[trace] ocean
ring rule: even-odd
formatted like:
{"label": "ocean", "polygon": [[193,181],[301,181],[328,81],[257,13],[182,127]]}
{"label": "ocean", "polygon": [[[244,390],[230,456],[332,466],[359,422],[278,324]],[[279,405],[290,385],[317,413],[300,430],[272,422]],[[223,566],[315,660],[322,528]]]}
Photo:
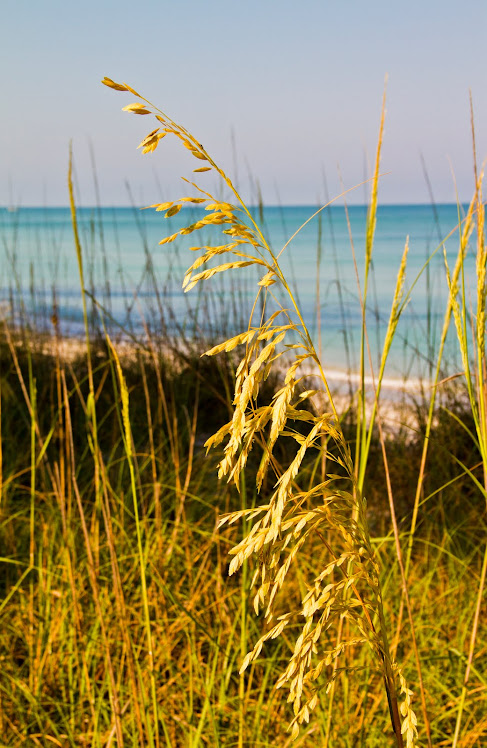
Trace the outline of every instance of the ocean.
{"label": "ocean", "polygon": [[[204,335],[216,342],[221,334],[237,333],[249,318],[261,275],[255,267],[219,274],[184,295],[181,285],[185,270],[198,255],[188,249],[197,244],[222,244],[225,240],[217,230],[194,233],[171,244],[160,246],[158,241],[204,214],[193,207],[167,220],[162,213],[123,207],[84,208],[77,215],[91,319],[94,329],[101,329],[104,323],[113,334],[143,337],[145,327],[155,334]],[[387,374],[392,377],[429,377],[436,354],[448,295],[443,247],[452,266],[457,254],[459,210],[456,205],[400,205],[378,207],[367,307],[367,327],[373,363],[376,367],[390,311],[398,270],[407,237],[409,245],[405,290],[413,288],[410,301],[402,314],[391,351]],[[359,367],[361,311],[354,260],[355,254],[360,284],[363,280],[367,207],[348,207],[348,218],[342,206],[327,207],[298,233],[279,259],[326,369],[354,373]],[[12,210],[0,207],[0,300],[2,315],[16,324],[23,318],[40,330],[51,331],[54,310],[63,335],[79,335],[83,327],[79,275],[69,207],[20,208]],[[316,210],[313,206],[265,207],[260,217],[264,232],[276,254]],[[475,235],[466,265],[466,286],[475,288]],[[271,312],[278,300],[288,309],[289,302],[274,284],[266,309]],[[453,335],[446,354],[450,374],[459,365]],[[436,250],[426,269],[421,268]],[[260,299],[256,314],[262,312]]]}

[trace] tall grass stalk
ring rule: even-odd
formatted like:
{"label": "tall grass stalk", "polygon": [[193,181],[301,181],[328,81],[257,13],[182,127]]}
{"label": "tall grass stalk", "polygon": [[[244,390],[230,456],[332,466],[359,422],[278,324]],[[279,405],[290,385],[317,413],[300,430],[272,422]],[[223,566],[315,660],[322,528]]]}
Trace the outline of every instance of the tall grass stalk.
{"label": "tall grass stalk", "polygon": [[[97,517],[102,498],[100,480],[100,452],[98,442],[98,431],[96,411],[96,398],[94,384],[88,316],[86,300],[82,247],[79,237],[72,174],[72,152],[70,147],[68,175],[68,187],[74,239],[79,273],[84,322],[89,391],[85,406],[87,419],[90,431],[88,441],[93,457],[95,497],[95,510],[93,517],[95,544],[89,533],[75,469],[74,458],[72,462],[72,482],[82,526],[88,560],[88,567],[91,585],[102,635],[103,646],[105,651],[109,683],[109,690],[110,700],[113,712],[114,730],[119,745],[123,747],[124,743],[120,704],[114,668],[110,652],[108,632],[104,620],[97,577],[98,537],[98,521]],[[68,432],[71,439],[71,452],[74,456],[74,448],[66,390],[64,394],[66,404],[65,410],[69,420],[69,428]]]}
{"label": "tall grass stalk", "polygon": [[[29,366],[29,392],[32,414],[31,413],[30,436],[30,514],[29,533],[30,537],[29,548],[30,585],[29,596],[29,630],[30,660],[32,664],[29,675],[29,684],[32,691],[35,691],[35,676],[36,670],[35,666],[36,660],[34,626],[35,607],[34,588],[35,584],[34,580],[35,560],[35,518],[36,496],[36,430],[35,426],[37,421],[37,396],[35,379],[33,378],[31,366]],[[30,358],[28,363],[32,364]]]}
{"label": "tall grass stalk", "polygon": [[[470,406],[475,426],[476,441],[482,459],[483,471],[483,482],[478,481],[471,472],[470,474],[487,502],[487,370],[485,347],[486,308],[487,298],[487,248],[485,234],[485,209],[482,196],[483,170],[478,174],[473,109],[471,96],[470,99],[475,185],[475,196],[471,204],[475,204],[476,242],[476,271],[477,281],[476,306],[473,314],[469,313],[465,283],[464,252],[460,252],[461,262],[461,287],[451,280],[448,266],[445,255],[445,260],[454,320],[462,361]],[[484,544],[483,558],[478,586],[477,598],[472,620],[466,667],[458,708],[453,744],[453,748],[457,747],[459,739],[464,708],[467,696],[467,689],[472,668],[487,573],[487,543]]]}
{"label": "tall grass stalk", "polygon": [[[355,251],[354,257],[362,316],[362,321],[360,343],[360,377],[361,385],[358,397],[356,450],[355,467],[358,490],[362,490],[368,451],[366,445],[367,437],[366,400],[365,373],[366,360],[367,328],[366,317],[369,276],[372,259],[377,213],[378,190],[380,162],[383,139],[385,116],[386,89],[384,89],[382,104],[382,108],[371,193],[370,204],[367,212],[363,289],[360,288]],[[370,423],[369,434],[374,424]]]}
{"label": "tall grass stalk", "polygon": [[[139,101],[124,108],[138,115],[154,113],[161,126],[151,132],[140,144],[144,152],[152,152],[168,133],[175,136],[203,166],[193,171],[217,173],[237,204],[221,201],[193,181],[187,182],[198,195],[151,206],[171,217],[189,203],[204,204],[208,215],[161,241],[161,245],[211,225],[221,225],[226,244],[200,247],[203,253],[189,268],[182,283],[186,291],[219,273],[255,264],[261,273],[260,287],[246,330],[206,352],[209,357],[244,345],[244,354],[237,369],[232,419],[205,443],[208,448],[226,442],[218,473],[238,486],[251,451],[259,443],[263,452],[257,475],[258,491],[271,473],[277,482],[266,504],[223,515],[220,526],[244,519],[255,520],[243,540],[232,549],[231,575],[252,556],[259,558],[252,582],[259,586],[253,600],[256,614],[264,606],[267,624],[278,618],[246,656],[240,670],[241,674],[259,655],[265,642],[297,628],[299,632],[286,668],[277,681],[277,687],[287,686],[295,714],[291,724],[293,737],[298,737],[301,724],[307,723],[318,702],[320,687],[329,691],[338,672],[353,673],[355,663],[347,661],[346,653],[366,644],[375,655],[374,669],[383,676],[397,746],[414,746],[417,732],[410,692],[391,655],[378,566],[371,542],[363,495],[353,463],[324,371],[293,293],[279,265],[279,257],[292,239],[276,255],[228,176],[222,171],[201,144],[185,129],[128,86],[105,78],[103,82],[112,89],[131,92]],[[319,537],[330,558],[322,570],[316,569],[298,606],[278,607],[278,595],[303,546],[312,536]],[[300,470],[308,450],[317,449],[321,454],[324,434],[328,438],[327,459],[343,472],[341,478],[331,473],[305,491],[299,487]],[[384,116],[383,110],[367,228],[364,300],[366,295],[376,217],[378,175]],[[283,385],[268,406],[258,404],[259,390],[277,360],[287,369]],[[320,390],[297,390],[305,384],[304,364],[314,364],[321,384],[321,397],[329,411],[314,410],[310,404]],[[287,466],[279,464],[274,456],[276,442],[288,436],[296,442],[296,454]],[[263,310],[271,297],[278,308],[266,321],[254,322],[257,300],[263,295]],[[340,628],[344,618],[348,628],[331,649],[323,649],[323,638]],[[280,304],[270,288],[277,282],[283,289],[290,305],[290,311]],[[339,658],[347,664],[330,673],[330,668]],[[398,690],[403,693],[401,725],[398,702]],[[315,683],[326,673],[323,686]],[[397,298],[403,283],[400,277]],[[363,352],[361,369],[364,382]]]}
{"label": "tall grass stalk", "polygon": [[143,549],[141,525],[139,514],[139,505],[134,466],[134,457],[129,409],[129,394],[118,356],[108,334],[107,340],[116,369],[119,382],[122,407],[123,436],[125,453],[126,453],[129,470],[137,543],[138,557],[142,590],[142,597],[144,617],[144,624],[147,642],[147,649],[149,661],[150,687],[151,693],[153,720],[147,720],[147,738],[150,746],[159,746],[159,725],[153,651],[153,638],[151,628],[151,620],[148,597],[146,573],[147,559]]}
{"label": "tall grass stalk", "polygon": [[[393,530],[396,553],[401,574],[402,590],[405,595],[419,684],[423,717],[428,745],[431,748],[430,726],[423,681],[421,665],[415,632],[415,628],[404,569],[401,546],[387,458],[385,442],[380,416],[378,411],[382,384],[388,357],[399,319],[409,300],[411,291],[404,296],[404,285],[409,244],[407,238],[399,269],[388,323],[383,344],[378,375],[376,380],[370,348],[367,323],[367,301],[368,279],[372,261],[376,219],[380,162],[385,116],[385,89],[384,91],[374,174],[372,180],[372,195],[367,217],[365,254],[364,287],[362,291],[347,207],[346,212],[362,318],[360,353],[360,386],[357,399],[356,440],[354,473],[356,477],[357,491],[363,492],[371,444],[377,418],[385,471],[387,493]],[[367,417],[366,399],[365,364],[367,356],[373,384],[373,400],[371,414]]]}

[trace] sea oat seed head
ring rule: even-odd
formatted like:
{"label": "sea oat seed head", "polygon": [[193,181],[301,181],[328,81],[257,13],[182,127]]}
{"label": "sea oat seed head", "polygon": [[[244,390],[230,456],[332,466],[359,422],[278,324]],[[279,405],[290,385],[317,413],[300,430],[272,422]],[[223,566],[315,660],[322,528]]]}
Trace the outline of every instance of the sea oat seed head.
{"label": "sea oat seed head", "polygon": [[133,103],[122,108],[122,111],[126,111],[141,115],[147,115],[152,113],[147,108],[143,104],[137,103]]}
{"label": "sea oat seed head", "polygon": [[106,86],[118,91],[129,91],[128,87],[124,84],[119,84],[115,82],[111,79],[105,76],[102,80],[102,84],[106,85]]}

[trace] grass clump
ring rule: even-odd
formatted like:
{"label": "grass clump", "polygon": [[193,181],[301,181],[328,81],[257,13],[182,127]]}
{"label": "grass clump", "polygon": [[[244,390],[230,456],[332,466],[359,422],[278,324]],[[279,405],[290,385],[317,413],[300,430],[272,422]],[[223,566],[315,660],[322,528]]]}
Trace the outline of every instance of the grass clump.
{"label": "grass clump", "polygon": [[[242,675],[237,674],[244,658],[265,631],[246,599],[252,559],[243,564],[244,580],[228,576],[227,553],[243,539],[239,522],[216,529],[218,515],[256,505],[257,498],[251,486],[260,464],[250,456],[239,494],[233,485],[217,481],[202,444],[208,438],[208,412],[224,421],[229,407],[220,400],[224,376],[218,357],[169,357],[154,344],[154,357],[142,348],[137,355],[120,345],[117,352],[128,390],[134,466],[153,649],[152,664],[147,651],[135,520],[120,406],[119,377],[109,347],[91,347],[97,412],[101,495],[98,500],[86,408],[88,394],[86,348],[70,358],[57,358],[55,338],[41,346],[37,338],[18,340],[7,330],[0,351],[2,407],[2,509],[0,525],[2,554],[0,709],[3,744],[114,746],[117,717],[124,745],[242,745],[263,746],[288,745],[289,708],[273,685],[289,664],[296,640],[293,629],[268,642]],[[469,477],[449,456],[449,448],[478,476],[478,455],[469,447],[470,436],[444,408],[431,429],[428,470],[408,577],[430,715],[433,745],[452,744],[481,562],[478,549],[487,529]],[[321,689],[313,720],[300,731],[299,745],[383,745],[391,731],[381,675],[374,670],[371,650],[353,643],[337,659],[335,687],[327,697]],[[392,633],[390,646],[414,685],[415,669],[409,626],[401,620],[401,581],[384,498],[377,495],[384,480],[379,442],[373,434],[368,465],[377,493],[367,492],[374,530],[371,545],[381,572],[384,616]],[[397,508],[402,541],[406,543],[413,498],[410,489],[417,475],[423,439],[422,429],[387,442],[393,485],[404,499]],[[300,605],[307,583],[329,560],[329,551],[316,532],[298,552],[285,580],[285,597],[276,598],[276,617]],[[466,745],[479,745],[486,734],[482,656],[487,640],[484,619],[480,618],[470,687],[466,695],[460,736]],[[303,492],[322,469],[310,455],[302,463],[297,483]],[[295,458],[294,437],[273,452],[284,465]],[[29,371],[37,394],[33,422],[29,404]],[[115,701],[110,700],[107,660],[109,654],[114,675]],[[156,716],[148,689],[151,670],[156,684]],[[273,492],[270,481],[261,488],[261,500],[268,501]],[[353,457],[354,428],[343,427]],[[452,403],[448,409],[462,419],[466,411]],[[35,457],[32,461],[32,423],[36,424]],[[434,473],[439,464],[445,471],[438,486]],[[171,452],[169,429],[181,450]],[[330,650],[334,643],[330,630],[324,645]],[[345,656],[356,672],[341,667]],[[105,623],[105,640],[101,636],[100,615]],[[405,463],[404,453],[418,455]],[[196,420],[191,416],[197,397]],[[76,485],[82,502],[76,504]],[[95,606],[93,584],[100,604]]]}
{"label": "grass clump", "polygon": [[[366,392],[368,276],[372,261],[383,122],[382,115],[366,234],[365,285],[358,285],[363,319],[359,386],[345,412],[328,381],[292,289],[259,223],[226,175],[194,137],[126,85],[104,79],[109,88],[131,92],[139,101],[125,108],[136,114],[155,114],[159,125],[140,143],[144,153],[152,152],[166,135],[174,135],[198,161],[184,198],[151,206],[171,217],[190,204],[200,209],[187,225],[161,243],[208,230],[223,237],[193,248],[197,254],[183,280],[186,291],[229,270],[256,267],[259,290],[247,324],[207,349],[199,338],[174,348],[150,335],[130,346],[110,335],[94,338],[88,320],[82,249],[71,187],[72,213],[84,311],[85,339],[69,354],[57,334],[43,339],[25,322],[19,330],[4,324],[0,343],[1,462],[0,727],[4,745],[127,746],[345,746],[482,745],[487,738],[487,689],[482,665],[487,639],[484,596],[486,569],[485,536],[485,246],[481,174],[476,174],[475,195],[465,217],[459,215],[457,262],[445,272],[450,293],[432,386],[418,403],[414,427],[386,434],[380,398],[382,380],[396,324],[412,292],[404,290],[407,241],[393,297],[380,366],[371,393]],[[464,367],[462,380],[440,381],[443,345],[453,317]],[[478,279],[476,307],[471,309],[465,290],[464,260],[475,231]],[[218,199],[196,181],[204,171],[217,176],[230,198]],[[219,481],[205,450],[217,454]],[[249,584],[254,585],[253,606],[247,602]],[[278,689],[286,689],[290,708]]]}

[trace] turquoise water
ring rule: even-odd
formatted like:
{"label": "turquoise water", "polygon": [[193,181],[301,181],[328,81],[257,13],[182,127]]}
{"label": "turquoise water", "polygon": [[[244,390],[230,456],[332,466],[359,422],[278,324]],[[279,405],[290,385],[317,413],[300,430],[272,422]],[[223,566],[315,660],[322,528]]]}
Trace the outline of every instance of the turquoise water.
{"label": "turquoise water", "polygon": [[[159,246],[158,241],[202,214],[186,209],[170,220],[153,211],[103,207],[78,209],[78,220],[84,260],[85,286],[99,304],[90,303],[94,327],[101,327],[100,314],[112,330],[124,329],[142,337],[144,324],[156,333],[181,329],[189,335],[196,330],[217,337],[220,327],[234,333],[247,318],[257,291],[258,274],[254,268],[226,273],[184,295],[180,288],[185,269],[197,256],[187,249],[197,243],[223,244],[218,232],[194,234],[170,245]],[[81,306],[79,277],[69,208],[20,208],[15,211],[0,208],[0,300],[4,314],[17,321],[20,315],[33,317],[39,328],[52,329],[51,316],[55,306],[63,334],[74,335],[81,330]],[[282,255],[282,265],[296,294],[306,322],[316,338],[319,307],[324,365],[331,369],[357,370],[361,317],[350,235],[344,208],[331,206],[310,222],[295,238]],[[458,224],[457,205],[405,205],[379,207],[373,254],[373,271],[370,279],[368,325],[373,359],[377,360],[391,305],[397,274],[407,235],[410,243],[406,288],[411,286],[426,259]],[[425,375],[437,345],[447,297],[443,252],[441,248],[415,286],[411,300],[401,320],[391,354],[390,376]],[[317,208],[285,206],[264,208],[264,230],[276,253]],[[360,275],[364,262],[366,207],[349,207],[350,230]],[[458,245],[458,231],[445,243],[448,258],[453,264]],[[467,284],[474,283],[473,236],[471,257],[468,262]],[[453,344],[447,357],[455,368]]]}

